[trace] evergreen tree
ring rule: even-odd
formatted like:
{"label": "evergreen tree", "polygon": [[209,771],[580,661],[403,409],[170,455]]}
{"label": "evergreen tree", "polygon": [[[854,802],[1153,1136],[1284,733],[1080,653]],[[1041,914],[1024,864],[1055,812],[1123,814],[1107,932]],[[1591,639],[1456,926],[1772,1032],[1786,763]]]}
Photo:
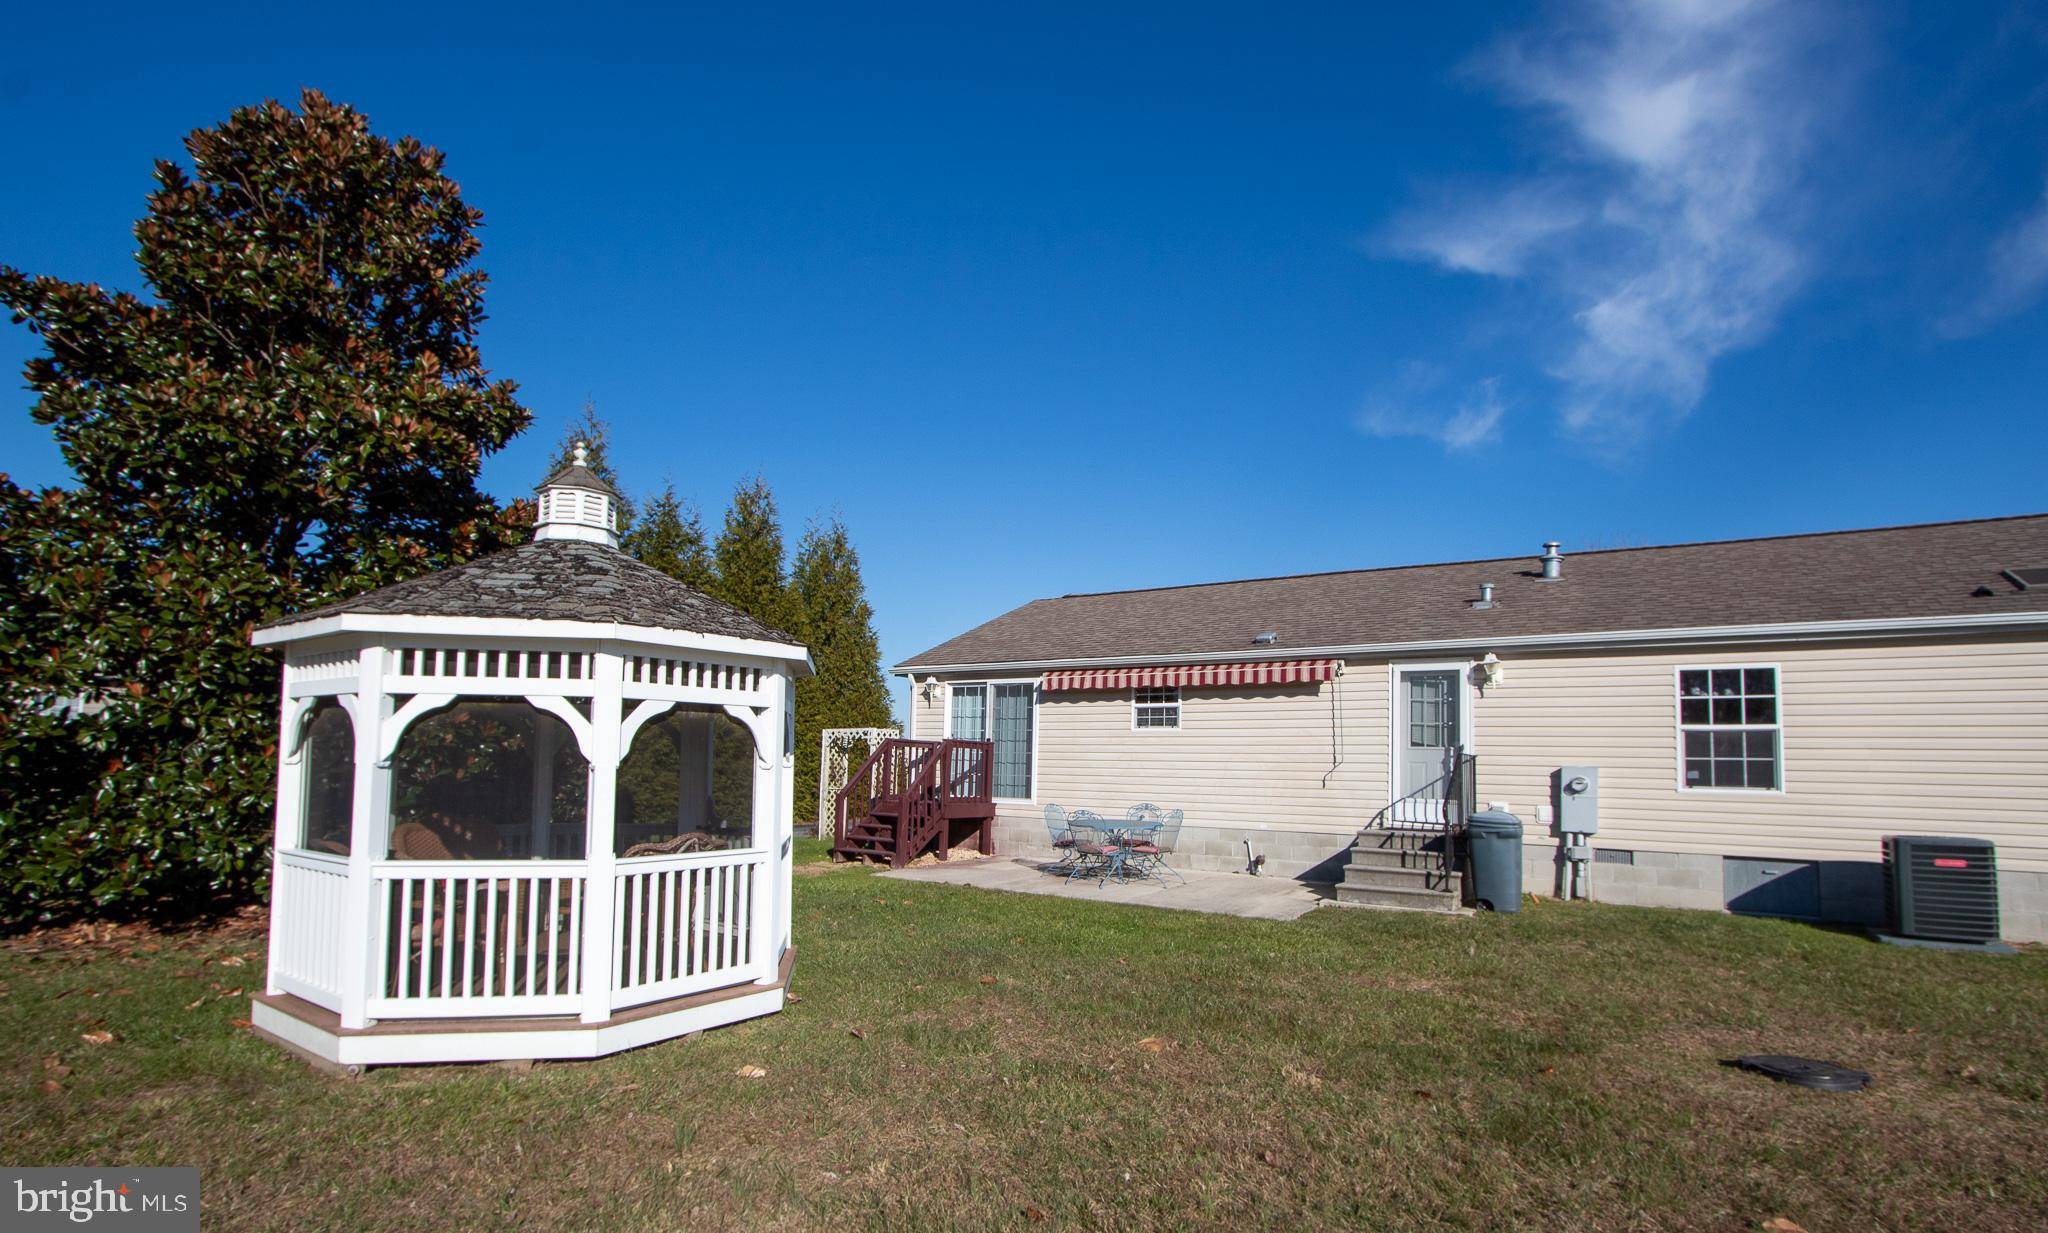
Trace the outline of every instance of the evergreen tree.
{"label": "evergreen tree", "polygon": [[715,576],[700,516],[694,505],[679,500],[671,482],[644,507],[632,530],[623,540],[624,549],[642,562],[708,594],[715,589]]}
{"label": "evergreen tree", "polygon": [[543,477],[551,476],[572,462],[579,443],[585,447],[585,466],[600,478],[610,484],[618,495],[616,503],[618,531],[623,539],[633,528],[637,513],[636,506],[627,496],[609,456],[610,426],[597,412],[594,400],[586,400],[577,417],[565,430]]}
{"label": "evergreen tree", "polygon": [[843,523],[836,518],[822,525],[812,523],[800,543],[791,572],[790,588],[797,613],[797,628],[792,631],[811,651],[817,675],[797,683],[796,819],[807,820],[816,803],[820,770],[820,734],[825,728],[886,726],[891,720],[891,703],[880,660],[880,649],[856,554]]}
{"label": "evergreen tree", "polygon": [[796,616],[785,577],[783,537],[774,498],[764,480],[758,476],[738,484],[714,547],[715,583],[712,594],[778,631],[794,635]]}
{"label": "evergreen tree", "polygon": [[412,140],[377,137],[362,114],[307,90],[297,110],[270,101],[187,136],[188,167],[162,160],[135,239],[144,296],[0,268],[0,300],[47,348],[25,366],[35,420],[51,428],[79,486],[31,494],[0,476],[0,860],[0,923],[107,909],[191,911],[256,892],[266,872],[276,740],[277,654],[249,646],[251,627],[288,611],[441,568],[506,541],[507,519],[475,486],[480,463],[530,422],[511,382],[491,380],[476,347],[486,276],[475,266],[480,216],[443,172],[443,155]]}

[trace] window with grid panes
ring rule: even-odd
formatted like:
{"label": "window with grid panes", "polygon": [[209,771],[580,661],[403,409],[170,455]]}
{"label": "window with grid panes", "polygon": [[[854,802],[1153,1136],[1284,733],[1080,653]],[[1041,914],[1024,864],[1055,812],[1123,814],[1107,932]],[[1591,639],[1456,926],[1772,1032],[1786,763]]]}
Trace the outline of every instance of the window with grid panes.
{"label": "window with grid panes", "polygon": [[1135,689],[1133,696],[1133,726],[1139,729],[1174,729],[1180,727],[1180,689],[1176,687],[1148,687]]}
{"label": "window with grid panes", "polygon": [[1778,671],[1769,667],[1681,668],[1677,682],[1683,787],[1694,788],[1777,790],[1781,785],[1781,721]]}

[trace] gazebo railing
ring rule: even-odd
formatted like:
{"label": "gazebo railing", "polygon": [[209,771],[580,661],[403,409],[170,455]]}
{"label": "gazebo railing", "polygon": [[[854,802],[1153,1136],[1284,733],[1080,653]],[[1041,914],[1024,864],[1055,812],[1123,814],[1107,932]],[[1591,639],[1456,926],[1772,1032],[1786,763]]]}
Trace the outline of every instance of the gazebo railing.
{"label": "gazebo railing", "polygon": [[277,852],[274,869],[272,978],[279,989],[330,1009],[339,1008],[342,992],[341,958],[338,940],[346,926],[349,861],[343,856],[289,850]]}
{"label": "gazebo railing", "polygon": [[[578,1014],[584,1010],[583,953],[587,934],[601,925],[587,917],[588,875],[584,861],[454,860],[380,862],[374,867],[373,912],[379,924],[378,965],[367,1010],[372,1019]],[[593,939],[610,961],[613,1011],[753,979],[761,943],[754,935],[758,901],[773,865],[769,852],[747,849],[625,859],[615,865],[609,939]],[[338,964],[330,956],[323,971],[338,979]]]}
{"label": "gazebo railing", "polygon": [[587,893],[584,861],[386,861],[375,866],[372,904],[381,925],[379,968],[367,1011],[374,1018],[568,1014],[582,1011],[581,955]]}
{"label": "gazebo railing", "polygon": [[751,978],[749,967],[757,955],[752,931],[755,901],[771,865],[769,853],[748,849],[629,859],[618,862],[613,900],[613,1007],[618,1009],[731,984]]}

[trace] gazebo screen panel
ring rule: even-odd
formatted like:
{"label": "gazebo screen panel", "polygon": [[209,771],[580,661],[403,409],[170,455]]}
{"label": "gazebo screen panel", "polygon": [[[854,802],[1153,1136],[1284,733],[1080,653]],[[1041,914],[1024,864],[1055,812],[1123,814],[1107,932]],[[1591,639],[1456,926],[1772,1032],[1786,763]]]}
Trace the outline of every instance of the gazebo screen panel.
{"label": "gazebo screen panel", "polygon": [[615,855],[637,856],[746,847],[752,839],[755,750],[750,730],[720,709],[682,705],[641,728],[619,769],[615,814]]}
{"label": "gazebo screen panel", "polygon": [[525,702],[464,700],[416,719],[405,731],[392,762],[391,855],[397,859],[582,859],[589,768],[565,723]]}
{"label": "gazebo screen panel", "polygon": [[302,827],[296,846],[311,851],[341,855],[349,854],[355,777],[355,737],[348,711],[331,697],[315,702],[307,718],[302,754],[304,761]]}

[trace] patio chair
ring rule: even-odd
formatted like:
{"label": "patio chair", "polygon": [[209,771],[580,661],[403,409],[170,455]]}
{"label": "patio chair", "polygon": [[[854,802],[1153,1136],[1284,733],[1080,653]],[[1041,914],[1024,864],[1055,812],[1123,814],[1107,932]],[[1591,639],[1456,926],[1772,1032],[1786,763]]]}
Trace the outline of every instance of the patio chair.
{"label": "patio chair", "polygon": [[1065,809],[1057,804],[1048,804],[1045,808],[1044,817],[1051,846],[1059,855],[1058,865],[1071,864],[1076,858],[1075,841]]}
{"label": "patio chair", "polygon": [[1160,877],[1169,873],[1180,883],[1185,884],[1186,879],[1179,871],[1165,864],[1165,857],[1175,850],[1184,815],[1182,810],[1177,809],[1163,815],[1157,828],[1144,835],[1136,837],[1129,847],[1127,862],[1136,865],[1143,876]]}
{"label": "patio chair", "polygon": [[1131,806],[1126,812],[1125,821],[1142,825],[1163,820],[1166,815],[1166,811],[1148,801]]}
{"label": "patio chair", "polygon": [[1074,860],[1058,868],[1068,877],[1104,875],[1120,859],[1121,849],[1099,815],[1087,810],[1076,810],[1068,819],[1069,833],[1073,842]]}

